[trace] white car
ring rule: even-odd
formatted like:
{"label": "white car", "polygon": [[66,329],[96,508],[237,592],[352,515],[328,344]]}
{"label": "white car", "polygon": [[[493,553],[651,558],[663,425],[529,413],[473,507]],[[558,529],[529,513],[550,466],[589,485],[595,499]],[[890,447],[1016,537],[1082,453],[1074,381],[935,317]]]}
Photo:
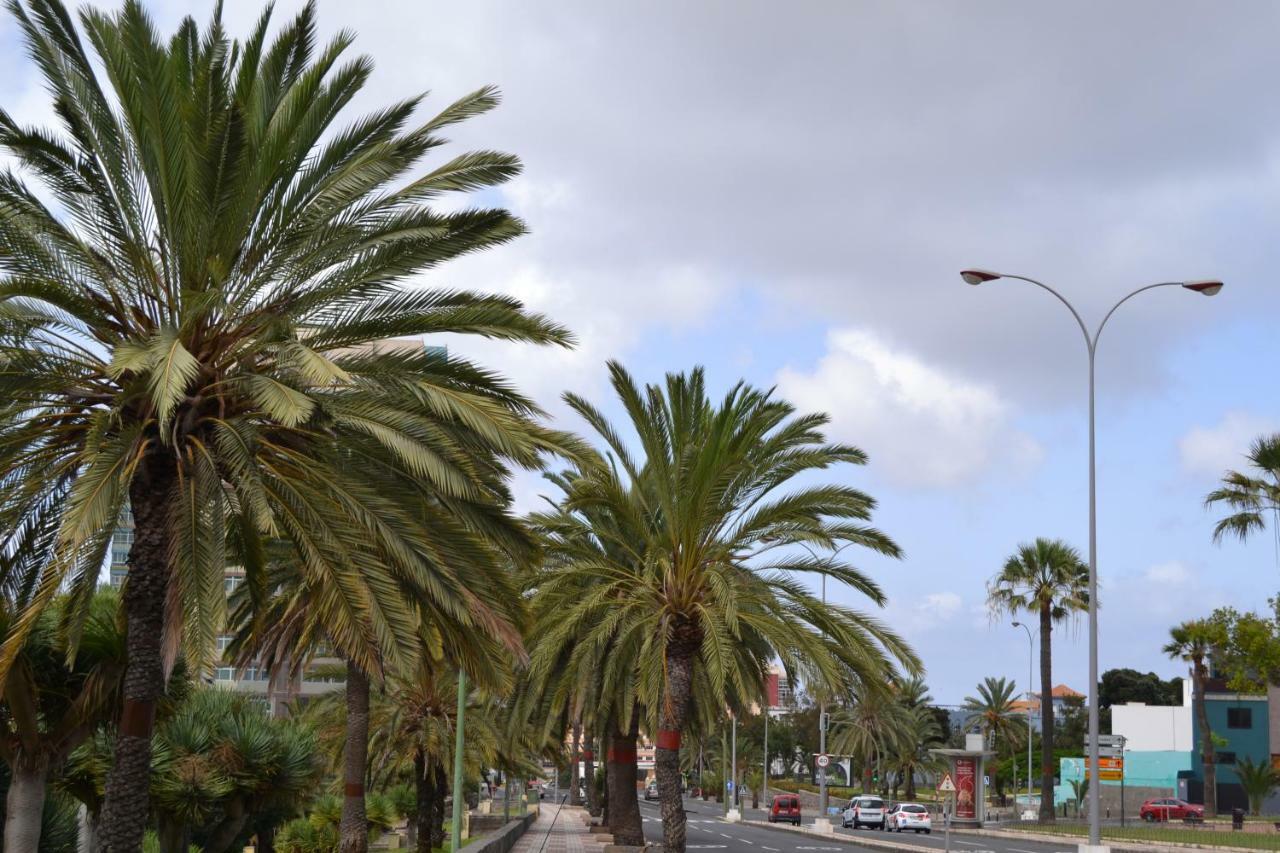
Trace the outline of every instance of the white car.
{"label": "white car", "polygon": [[857,829],[863,826],[876,827],[882,830],[887,828],[885,805],[881,798],[872,796],[860,796],[851,799],[842,816],[842,827]]}
{"label": "white car", "polygon": [[922,832],[927,834],[931,833],[931,818],[927,809],[922,805],[914,803],[902,803],[891,808],[887,817],[889,830],[900,832],[907,831]]}

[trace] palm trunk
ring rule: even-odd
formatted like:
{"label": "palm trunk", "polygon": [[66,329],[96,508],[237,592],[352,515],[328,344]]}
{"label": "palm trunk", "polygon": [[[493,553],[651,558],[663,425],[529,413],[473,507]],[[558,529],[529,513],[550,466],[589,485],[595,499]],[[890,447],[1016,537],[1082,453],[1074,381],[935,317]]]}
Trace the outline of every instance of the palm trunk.
{"label": "palm trunk", "polygon": [[601,814],[600,793],[597,787],[594,750],[596,743],[593,732],[588,731],[586,735],[586,747],[583,757],[583,767],[586,785],[588,813],[593,817],[597,817]]}
{"label": "palm trunk", "polygon": [[39,847],[48,772],[48,765],[45,760],[25,761],[21,760],[14,762],[7,799],[4,832],[4,851],[36,851]]}
{"label": "palm trunk", "polygon": [[1041,788],[1040,821],[1050,823],[1055,822],[1054,798],[1053,746],[1054,736],[1054,712],[1052,698],[1052,660],[1051,643],[1052,621],[1050,607],[1046,604],[1040,607],[1040,657],[1042,736],[1041,753]]}
{"label": "palm trunk", "polygon": [[643,824],[636,793],[637,768],[636,745],[639,734],[639,712],[637,708],[632,714],[632,720],[627,732],[615,731],[607,759],[607,772],[610,790],[609,828],[616,845],[629,846],[644,846]]}
{"label": "palm trunk", "polygon": [[906,784],[905,797],[906,801],[913,801],[916,799],[915,774],[915,767],[909,766],[903,770]]}
{"label": "palm trunk", "polygon": [[275,853],[274,837],[277,829],[273,826],[260,830],[257,834],[257,845],[255,849],[256,853]]}
{"label": "palm trunk", "polygon": [[581,748],[582,732],[581,719],[579,715],[574,722],[572,730],[572,747],[571,751],[572,761],[569,783],[570,789],[568,797],[568,806],[579,806],[581,802],[579,792],[578,775],[581,764]]}
{"label": "palm trunk", "polygon": [[448,789],[448,781],[446,772],[443,766],[437,762],[434,763],[433,773],[435,794],[430,811],[430,835],[431,847],[444,849],[445,837],[444,821],[445,817],[446,793]]}
{"label": "palm trunk", "polygon": [[695,625],[676,626],[673,639],[667,649],[666,682],[656,742],[655,765],[663,827],[665,853],[685,853],[687,828],[682,799],[680,765],[680,741],[687,722],[692,690],[693,656],[700,642],[694,635]]}
{"label": "palm trunk", "polygon": [[128,558],[129,569],[121,602],[125,617],[127,662],[124,675],[122,708],[115,745],[113,764],[107,775],[99,832],[100,850],[104,853],[135,853],[140,849],[149,815],[149,784],[155,709],[165,687],[160,644],[164,631],[164,606],[169,578],[169,510],[176,469],[171,457],[160,450],[149,453],[131,482],[129,498],[135,524],[134,539]]}
{"label": "palm trunk", "polygon": [[428,768],[424,752],[420,749],[415,752],[414,763],[416,801],[416,814],[414,823],[416,830],[416,848],[419,853],[430,853],[432,846],[432,830],[431,825],[437,793],[434,784],[435,780],[433,769]]}
{"label": "palm trunk", "polygon": [[249,810],[245,808],[245,803],[241,798],[237,797],[225,806],[225,816],[209,835],[204,847],[205,851],[212,851],[219,853],[230,849],[232,844],[242,833],[250,817]]}
{"label": "palm trunk", "polygon": [[369,720],[369,683],[367,675],[355,664],[348,659],[346,685],[346,739],[344,747],[344,796],[340,827],[340,853],[367,853],[369,828],[365,810],[364,782],[367,763]]}
{"label": "palm trunk", "polygon": [[601,823],[605,826],[610,826],[610,807],[611,799],[614,795],[612,789],[613,781],[609,772],[608,756],[612,748],[612,732],[615,724],[610,720],[607,725],[605,733],[602,739],[602,746],[605,753],[604,782],[604,789],[602,793],[601,808]]}
{"label": "palm trunk", "polygon": [[1201,734],[1201,749],[1204,772],[1204,804],[1207,817],[1217,816],[1216,782],[1216,758],[1208,715],[1205,694],[1205,685],[1206,673],[1203,660],[1195,660],[1193,664],[1193,700]]}

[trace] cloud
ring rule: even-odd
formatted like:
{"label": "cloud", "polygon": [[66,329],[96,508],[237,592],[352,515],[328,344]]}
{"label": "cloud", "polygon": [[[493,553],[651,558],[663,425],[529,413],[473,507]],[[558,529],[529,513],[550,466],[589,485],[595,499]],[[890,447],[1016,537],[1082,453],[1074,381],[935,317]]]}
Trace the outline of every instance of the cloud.
{"label": "cloud", "polygon": [[1279,427],[1275,421],[1238,410],[1227,411],[1217,424],[1208,427],[1198,426],[1191,428],[1179,441],[1178,446],[1181,464],[1184,470],[1189,474],[1219,477],[1227,470],[1240,468],[1252,442],[1260,435],[1274,431]]}
{"label": "cloud", "polygon": [[1182,587],[1192,582],[1194,578],[1192,571],[1184,564],[1178,561],[1171,561],[1151,566],[1144,571],[1143,577],[1147,582],[1159,584],[1163,587],[1175,586]]}
{"label": "cloud", "polygon": [[856,444],[870,455],[872,468],[898,484],[915,487],[948,487],[971,481],[1000,462],[1022,470],[1038,461],[1042,452],[1035,441],[1011,425],[1012,407],[991,388],[974,383],[927,363],[911,353],[892,348],[874,333],[858,329],[841,329],[828,334],[827,351],[811,373],[785,368],[776,376],[780,393],[804,411],[825,411],[832,415],[832,437]]}

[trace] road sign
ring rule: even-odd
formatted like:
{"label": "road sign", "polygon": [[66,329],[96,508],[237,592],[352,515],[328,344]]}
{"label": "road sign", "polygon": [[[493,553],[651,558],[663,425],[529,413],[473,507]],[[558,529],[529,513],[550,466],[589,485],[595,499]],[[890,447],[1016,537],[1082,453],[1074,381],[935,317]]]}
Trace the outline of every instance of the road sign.
{"label": "road sign", "polygon": [[[1099,756],[1099,778],[1103,781],[1122,781],[1124,777],[1124,761],[1123,757]],[[1085,775],[1088,779],[1090,775],[1090,768],[1087,765]]]}
{"label": "road sign", "polygon": [[[1124,735],[1099,735],[1098,740],[1099,747],[1122,747],[1125,741]],[[1087,746],[1092,743],[1092,739],[1086,735],[1085,742]]]}
{"label": "road sign", "polygon": [[944,774],[944,776],[937,789],[942,792],[955,792],[956,788],[950,774]]}
{"label": "road sign", "polygon": [[830,759],[829,755],[825,754],[820,754],[817,758],[817,766],[821,768],[826,768],[830,763]]}

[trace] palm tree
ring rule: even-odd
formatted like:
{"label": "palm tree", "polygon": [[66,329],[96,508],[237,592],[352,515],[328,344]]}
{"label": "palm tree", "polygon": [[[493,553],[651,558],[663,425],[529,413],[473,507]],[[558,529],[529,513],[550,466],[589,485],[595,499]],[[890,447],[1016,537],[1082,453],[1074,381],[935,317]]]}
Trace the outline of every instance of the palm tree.
{"label": "palm tree", "polygon": [[1247,456],[1252,473],[1229,471],[1223,476],[1221,487],[1208,495],[1205,500],[1206,507],[1223,504],[1230,512],[1215,525],[1213,536],[1215,543],[1229,535],[1245,540],[1251,535],[1264,529],[1269,515],[1274,520],[1280,512],[1280,433],[1257,438],[1252,444]]}
{"label": "palm tree", "polygon": [[1263,801],[1280,785],[1280,776],[1269,761],[1255,762],[1250,756],[1237,761],[1236,773],[1249,801],[1251,815],[1260,815]]}
{"label": "palm tree", "polygon": [[1193,690],[1193,704],[1201,734],[1201,758],[1204,770],[1204,803],[1206,812],[1210,815],[1217,814],[1216,779],[1216,758],[1205,696],[1205,685],[1209,675],[1208,664],[1214,649],[1221,646],[1223,640],[1220,625],[1210,620],[1202,619],[1183,622],[1170,630],[1170,640],[1163,648],[1164,653],[1173,659],[1184,661],[1190,665]]}
{"label": "palm tree", "polygon": [[451,566],[451,541],[420,525],[415,489],[447,511],[482,519],[508,497],[487,476],[494,458],[532,465],[545,443],[529,422],[534,407],[494,375],[453,356],[383,342],[390,338],[454,332],[541,343],[568,343],[568,333],[506,298],[406,287],[407,279],[454,257],[509,241],[524,229],[506,210],[433,211],[426,203],[443,193],[489,187],[518,172],[517,159],[490,151],[464,154],[419,177],[408,177],[419,159],[444,141],[438,132],[496,105],[492,89],[478,90],[418,125],[409,123],[421,99],[412,98],[338,128],[334,122],[371,75],[367,58],[338,64],[353,37],[345,31],[317,50],[314,3],[269,41],[267,12],[243,44],[229,39],[216,12],[204,31],[189,17],[164,41],[137,0],[113,15],[87,7],[76,21],[59,0],[15,0],[10,7],[57,106],[61,132],[23,127],[0,111],[0,146],[41,184],[33,189],[12,173],[0,179],[0,357],[0,424],[0,472],[5,488],[0,528],[19,529],[60,490],[70,491],[56,552],[31,603],[0,646],[0,679],[9,669],[42,610],[66,581],[73,592],[67,622],[81,621],[115,522],[127,499],[136,523],[123,602],[127,623],[128,662],[114,765],[107,786],[102,843],[107,851],[137,851],[146,819],[152,728],[166,668],[183,648],[194,663],[206,663],[223,618],[221,575],[227,561],[243,564],[253,585],[263,581],[255,558],[263,536],[293,540],[312,582],[327,589],[336,619],[366,628],[352,657],[366,674],[414,660],[418,647],[401,590],[407,583],[443,596],[456,613],[465,596]]}
{"label": "palm tree", "polygon": [[68,661],[66,636],[57,631],[56,621],[65,601],[61,599],[41,618],[8,674],[3,687],[4,706],[0,711],[0,756],[10,768],[10,781],[5,813],[4,850],[37,850],[40,846],[43,812],[51,778],[75,749],[90,738],[118,707],[118,696],[125,667],[123,630],[118,623],[118,597],[111,591],[102,591],[93,598],[74,661]]}
{"label": "palm tree", "polygon": [[1016,682],[1002,678],[987,677],[977,688],[977,697],[965,697],[963,709],[967,712],[966,725],[978,728],[989,747],[994,747],[997,741],[1014,743],[1022,730],[1014,707],[1016,690]]}
{"label": "palm tree", "polygon": [[[655,712],[656,763],[666,850],[679,853],[685,849],[686,822],[681,800],[680,744],[696,713],[710,715],[692,702],[700,691],[719,697],[760,694],[768,662],[775,654],[790,671],[842,694],[856,685],[884,682],[897,662],[915,673],[920,664],[906,643],[879,621],[849,608],[824,604],[792,576],[798,572],[830,576],[882,606],[884,593],[864,572],[833,558],[803,554],[795,546],[805,544],[831,549],[847,541],[892,558],[900,553],[891,539],[866,523],[875,504],[869,496],[846,486],[806,484],[812,474],[842,463],[865,464],[865,454],[853,447],[826,443],[820,431],[828,419],[822,415],[796,416],[793,406],[739,382],[717,403],[708,398],[703,370],[668,375],[665,385],[641,389],[618,363],[609,363],[612,384],[637,438],[631,443],[589,402],[571,393],[565,399],[607,446],[611,461],[583,473],[565,500],[571,512],[593,506],[626,520],[619,527],[640,537],[614,543],[627,557],[600,561],[593,571],[600,580],[565,618],[609,608],[608,629],[621,647],[634,647],[641,703]],[[734,681],[749,672],[752,681]]]}
{"label": "palm tree", "polygon": [[[1039,616],[1042,735],[1041,764],[1041,791],[1052,791],[1054,778],[1053,753],[1054,711],[1052,700],[1052,663],[1051,636],[1054,624],[1063,622],[1073,614],[1088,609],[1088,568],[1076,550],[1061,540],[1038,538],[1031,544],[1022,544],[988,585],[988,605],[994,615],[1025,613]],[[1041,797],[1040,820],[1054,822],[1052,797]]]}
{"label": "palm tree", "polygon": [[900,702],[896,690],[867,685],[859,691],[851,707],[832,714],[833,735],[828,750],[838,755],[850,755],[861,768],[863,793],[872,794],[873,769],[882,758],[889,758],[900,752],[912,732],[912,715],[907,706]]}

